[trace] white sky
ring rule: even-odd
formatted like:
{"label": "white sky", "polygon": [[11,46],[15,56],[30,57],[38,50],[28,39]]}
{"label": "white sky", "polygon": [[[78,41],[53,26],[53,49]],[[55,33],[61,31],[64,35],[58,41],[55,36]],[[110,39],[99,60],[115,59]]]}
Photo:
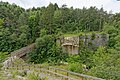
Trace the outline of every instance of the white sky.
{"label": "white sky", "polygon": [[34,7],[38,7],[47,6],[50,2],[53,3],[57,3],[59,6],[60,8],[62,4],[65,4],[69,7],[73,6],[75,8],[83,8],[83,6],[89,8],[91,6],[96,6],[97,8],[101,8],[103,5],[104,10],[107,10],[108,12],[112,10],[113,13],[117,13],[120,12],[120,1],[114,0],[0,0],[0,1],[7,2],[12,3],[10,4],[14,3],[26,9],[31,8],[34,6]]}

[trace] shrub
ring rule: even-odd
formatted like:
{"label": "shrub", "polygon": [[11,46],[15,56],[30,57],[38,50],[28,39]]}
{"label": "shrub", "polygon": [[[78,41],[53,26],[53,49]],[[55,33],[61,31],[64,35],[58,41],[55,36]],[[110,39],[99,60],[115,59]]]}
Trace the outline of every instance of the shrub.
{"label": "shrub", "polygon": [[31,74],[30,72],[27,76],[28,79],[31,80],[48,80],[48,78],[47,77],[43,78],[40,78],[39,74],[35,74],[33,71]]}
{"label": "shrub", "polygon": [[42,37],[37,39],[36,42],[36,49],[32,52],[28,54],[28,57],[30,62],[38,63],[49,62],[47,63],[57,64],[61,61],[64,61],[67,56],[67,54],[63,53],[62,48],[57,44],[56,43],[56,37],[55,37],[51,35],[46,35]]}
{"label": "shrub", "polygon": [[94,52],[91,50],[87,48],[82,48],[84,49],[80,50],[79,57],[80,55],[80,59],[83,64],[89,64],[91,60],[92,55],[93,57]]}
{"label": "shrub", "polygon": [[0,69],[4,66],[2,65],[4,64],[0,63]]}
{"label": "shrub", "polygon": [[105,79],[110,80],[120,80],[120,76],[118,75],[120,75],[119,70],[119,68],[111,67],[107,67],[100,65],[102,66],[97,66],[92,68],[89,72],[91,72],[88,74],[92,74],[90,75],[98,77]]}
{"label": "shrub", "polygon": [[0,52],[0,63],[1,63],[8,57],[8,53],[6,52]]}
{"label": "shrub", "polygon": [[69,70],[73,72],[82,73],[83,71],[82,64],[78,62],[74,62],[76,63],[70,63],[68,67]]}
{"label": "shrub", "polygon": [[13,63],[14,65],[18,65],[23,64],[21,65],[25,64],[24,60],[20,58],[16,58]]}
{"label": "shrub", "polygon": [[94,40],[96,36],[95,33],[92,33],[91,38],[91,40]]}
{"label": "shrub", "polygon": [[80,56],[78,55],[68,55],[70,56],[66,59],[68,63],[71,63],[80,62]]}

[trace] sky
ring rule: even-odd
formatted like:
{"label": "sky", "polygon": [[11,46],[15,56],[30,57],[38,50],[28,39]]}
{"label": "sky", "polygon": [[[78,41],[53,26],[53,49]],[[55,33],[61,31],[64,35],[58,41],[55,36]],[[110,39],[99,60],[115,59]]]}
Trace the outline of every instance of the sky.
{"label": "sky", "polygon": [[57,3],[60,8],[63,4],[65,4],[69,7],[73,6],[75,8],[83,8],[84,7],[89,8],[91,6],[95,6],[100,9],[102,6],[104,9],[105,10],[108,12],[111,11],[114,13],[116,13],[120,12],[120,0],[0,0],[1,1],[5,2],[9,2],[10,4],[14,3],[26,9],[31,8],[34,6],[35,7],[37,7],[48,6],[50,2],[53,3]]}

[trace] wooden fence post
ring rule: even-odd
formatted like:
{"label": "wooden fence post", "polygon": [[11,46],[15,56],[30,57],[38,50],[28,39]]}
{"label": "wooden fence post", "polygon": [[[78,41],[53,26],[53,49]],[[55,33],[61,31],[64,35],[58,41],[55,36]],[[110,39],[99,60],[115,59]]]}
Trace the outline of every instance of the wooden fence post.
{"label": "wooden fence post", "polygon": [[[55,74],[56,72],[57,74],[57,70],[55,68]],[[54,75],[57,76],[56,74]]]}
{"label": "wooden fence post", "polygon": [[40,73],[41,71],[42,73],[41,66],[40,64],[38,69],[40,70]]}
{"label": "wooden fence post", "polygon": [[30,65],[28,65],[28,69],[30,70]]}
{"label": "wooden fence post", "polygon": [[18,64],[16,69],[18,70]]}
{"label": "wooden fence post", "polygon": [[83,77],[80,77],[80,80],[83,80]]}
{"label": "wooden fence post", "polygon": [[48,72],[47,72],[49,75],[49,67],[47,68]]}
{"label": "wooden fence post", "polygon": [[[69,76],[67,71],[66,76],[68,77]],[[70,80],[67,78],[65,78],[65,80]]]}

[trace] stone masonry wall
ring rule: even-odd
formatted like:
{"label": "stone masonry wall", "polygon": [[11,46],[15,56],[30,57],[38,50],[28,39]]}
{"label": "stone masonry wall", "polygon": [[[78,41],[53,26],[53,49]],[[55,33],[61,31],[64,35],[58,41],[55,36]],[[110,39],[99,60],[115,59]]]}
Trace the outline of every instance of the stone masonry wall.
{"label": "stone masonry wall", "polygon": [[70,54],[78,54],[79,52],[79,47],[83,46],[78,43],[83,42],[84,47],[85,46],[88,46],[90,49],[93,45],[95,47],[102,46],[106,46],[108,43],[109,39],[109,35],[107,34],[94,34],[90,35],[81,36],[71,37],[64,37],[60,39],[61,45],[62,46],[64,51],[69,53]]}

